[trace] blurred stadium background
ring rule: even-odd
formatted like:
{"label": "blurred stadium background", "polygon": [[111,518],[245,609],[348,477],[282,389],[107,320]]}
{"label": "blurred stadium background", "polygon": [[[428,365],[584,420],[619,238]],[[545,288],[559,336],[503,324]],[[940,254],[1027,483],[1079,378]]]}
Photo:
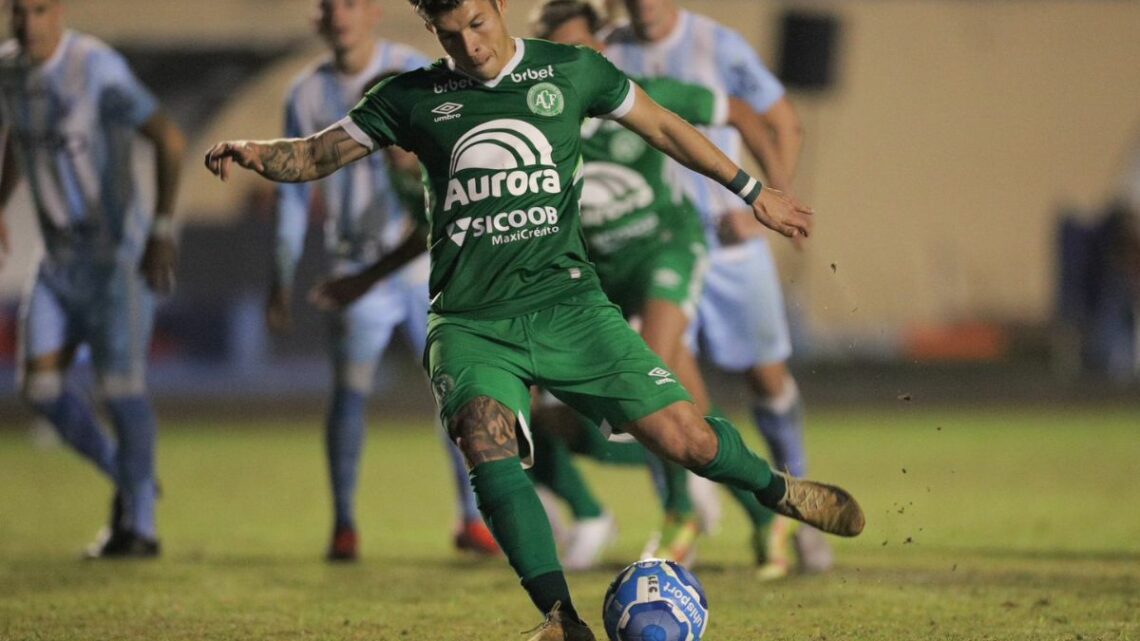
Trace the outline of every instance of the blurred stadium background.
{"label": "blurred stadium background", "polygon": [[[1064,258],[1061,221],[1067,216],[1082,230],[1123,187],[1140,137],[1136,64],[1140,59],[1140,3],[1083,1],[785,2],[750,0],[688,0],[683,5],[737,27],[788,84],[807,133],[798,192],[819,211],[819,232],[802,254],[776,241],[794,328],[800,377],[810,402],[891,401],[905,394],[950,399],[1136,398],[1137,362],[1134,334],[1123,364],[1108,365],[1082,354],[1083,298],[1088,270]],[[178,292],[161,310],[153,349],[152,388],[160,401],[249,397],[319,399],[327,384],[320,317],[298,300],[298,330],[286,338],[269,337],[262,322],[274,195],[270,184],[245,172],[224,189],[200,169],[199,155],[209,142],[231,136],[272,137],[281,131],[281,100],[290,79],[323,49],[312,33],[310,0],[203,0],[193,3],[74,0],[68,7],[70,26],[98,35],[123,51],[191,139],[177,210],[184,227]],[[7,218],[19,243],[0,275],[0,387],[7,427],[19,422],[13,383],[16,307],[38,240],[25,189],[20,191]],[[430,404],[412,360],[398,349],[389,354],[377,403]],[[438,46],[403,2],[391,1],[381,33],[437,55]],[[516,0],[508,8],[515,33],[523,33],[532,1]],[[322,271],[313,250],[301,276],[311,281]],[[314,213],[309,248],[320,244],[320,212]],[[723,401],[732,406],[734,385],[728,383]]]}
{"label": "blurred stadium background", "polygon": [[[1140,625],[1136,460],[1140,453],[1140,373],[1136,291],[1114,333],[1098,330],[1104,269],[1129,264],[1104,261],[1109,203],[1131,193],[1140,212],[1140,2],[1096,0],[680,0],[681,5],[736,27],[787,83],[807,133],[797,190],[819,213],[817,232],[803,253],[775,239],[797,347],[793,367],[807,402],[809,451],[816,471],[856,488],[872,519],[863,538],[837,543],[840,566],[831,574],[759,589],[742,561],[743,520],[728,509],[723,535],[703,544],[700,575],[709,589],[719,638],[1135,639]],[[287,85],[323,48],[310,29],[311,0],[68,0],[69,26],[98,36],[124,52],[190,138],[177,210],[183,226],[178,290],[160,309],[149,376],[161,424],[159,475],[166,488],[159,518],[165,549],[161,564],[128,567],[77,565],[73,554],[104,516],[108,488],[63,448],[33,453],[25,432],[34,422],[15,392],[16,306],[40,242],[25,187],[6,213],[15,248],[0,272],[0,633],[0,639],[439,638],[438,620],[463,639],[517,638],[517,625],[533,616],[506,564],[459,561],[450,548],[451,498],[437,441],[427,430],[433,406],[415,355],[398,342],[381,368],[361,482],[364,567],[331,570],[319,560],[329,518],[319,431],[329,377],[321,316],[298,299],[294,333],[272,338],[263,325],[272,232],[274,188],[246,172],[221,187],[199,165],[208,143],[233,136],[276,137]],[[587,470],[622,520],[623,536],[601,571],[570,579],[592,617],[611,574],[634,557],[657,518],[647,482],[591,465]],[[380,34],[438,56],[439,47],[402,0],[388,0]],[[314,213],[297,289],[300,294],[322,274],[320,211]],[[743,412],[747,396],[740,380],[718,374],[709,387],[731,413]],[[520,35],[534,0],[509,0],[508,18]]]}

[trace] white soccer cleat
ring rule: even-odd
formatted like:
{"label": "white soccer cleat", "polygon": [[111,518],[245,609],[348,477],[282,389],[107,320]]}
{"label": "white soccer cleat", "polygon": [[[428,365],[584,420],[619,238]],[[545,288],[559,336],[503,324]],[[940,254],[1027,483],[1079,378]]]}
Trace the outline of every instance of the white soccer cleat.
{"label": "white soccer cleat", "polygon": [[591,569],[598,563],[604,550],[616,541],[617,533],[616,521],[610,513],[604,513],[598,517],[583,519],[575,522],[571,528],[567,545],[561,560],[563,567],[566,571],[583,571]]}

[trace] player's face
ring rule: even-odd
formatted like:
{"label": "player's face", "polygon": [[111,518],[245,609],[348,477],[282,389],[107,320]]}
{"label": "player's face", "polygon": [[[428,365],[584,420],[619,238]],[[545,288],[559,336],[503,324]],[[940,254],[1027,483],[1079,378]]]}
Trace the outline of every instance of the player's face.
{"label": "player's face", "polygon": [[639,38],[648,41],[658,41],[665,38],[672,30],[676,20],[678,11],[675,2],[671,0],[625,0],[626,8],[630,18],[631,25]]}
{"label": "player's face", "polygon": [[319,0],[315,20],[318,32],[326,41],[331,48],[337,51],[348,51],[370,41],[380,20],[381,9],[377,0]]}
{"label": "player's face", "polygon": [[513,52],[511,46],[512,42],[503,18],[506,0],[467,0],[451,11],[431,17],[426,27],[435,34],[444,49],[462,71],[482,80],[490,80],[496,77],[509,60]]}
{"label": "player's face", "polygon": [[583,17],[578,17],[566,21],[548,35],[547,39],[555,43],[586,46],[600,52],[603,47],[590,31],[587,19]]}
{"label": "player's face", "polygon": [[12,33],[24,53],[35,63],[40,63],[51,57],[62,37],[63,29],[63,11],[59,0],[10,0]]}

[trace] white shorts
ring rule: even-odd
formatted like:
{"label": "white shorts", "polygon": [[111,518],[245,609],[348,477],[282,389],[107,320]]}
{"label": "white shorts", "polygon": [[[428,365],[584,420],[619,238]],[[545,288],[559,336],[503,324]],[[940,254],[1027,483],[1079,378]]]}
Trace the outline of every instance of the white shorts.
{"label": "white shorts", "polygon": [[710,260],[696,322],[690,326],[689,345],[719,368],[731,371],[744,371],[759,365],[768,365],[785,361],[790,357],[792,349],[787,318],[777,269],[767,241],[761,237],[741,245],[710,250]]}

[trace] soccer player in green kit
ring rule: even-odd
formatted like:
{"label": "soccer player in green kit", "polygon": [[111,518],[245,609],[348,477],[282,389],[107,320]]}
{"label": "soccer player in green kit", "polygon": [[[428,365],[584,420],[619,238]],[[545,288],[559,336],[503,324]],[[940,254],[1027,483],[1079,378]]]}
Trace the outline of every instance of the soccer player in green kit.
{"label": "soccer player in green kit", "polygon": [[449,55],[429,67],[400,75],[374,87],[343,121],[304,139],[219,142],[206,153],[206,168],[225,180],[233,162],[275,181],[313,181],[390,144],[415,152],[425,170],[430,199],[431,308],[426,362],[444,424],[466,457],[482,513],[530,598],[546,618],[531,641],[594,641],[594,635],[578,615],[557,558],[549,523],[522,464],[530,455],[527,422],[530,384],[539,384],[589,418],[633,435],[655,453],[710,479],[754,492],[763,505],[832,533],[851,537],[862,531],[865,516],[851,495],[837,487],[783,476],[747,448],[729,422],[701,417],[683,387],[605,297],[586,253],[578,218],[581,121],[589,116],[614,118],[683,164],[716,179],[743,198],[763,224],[787,236],[809,233],[811,210],[759,185],[683,120],[659,106],[594,50],[510,37],[505,25],[506,0],[412,0],[412,5]]}

